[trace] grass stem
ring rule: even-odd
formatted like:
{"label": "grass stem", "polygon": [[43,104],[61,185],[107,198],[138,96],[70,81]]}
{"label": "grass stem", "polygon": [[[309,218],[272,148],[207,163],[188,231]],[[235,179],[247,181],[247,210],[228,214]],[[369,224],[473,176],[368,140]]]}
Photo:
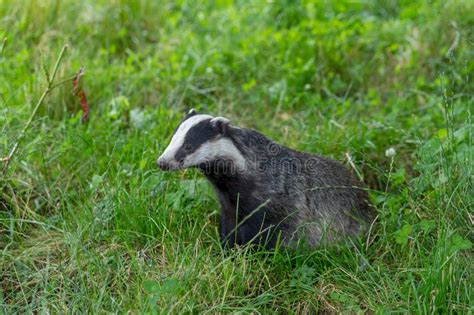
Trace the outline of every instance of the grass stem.
{"label": "grass stem", "polygon": [[35,118],[40,107],[43,103],[46,97],[54,88],[67,81],[62,80],[57,84],[53,84],[56,75],[63,57],[68,46],[64,45],[58,56],[57,60],[53,69],[53,73],[51,77],[50,81],[48,81],[48,85],[42,94],[35,106],[26,124],[21,131],[19,136],[16,142],[10,152],[6,158],[2,159],[5,163],[3,170],[4,175],[8,170],[9,165],[18,149],[27,132],[31,125],[34,118]]}

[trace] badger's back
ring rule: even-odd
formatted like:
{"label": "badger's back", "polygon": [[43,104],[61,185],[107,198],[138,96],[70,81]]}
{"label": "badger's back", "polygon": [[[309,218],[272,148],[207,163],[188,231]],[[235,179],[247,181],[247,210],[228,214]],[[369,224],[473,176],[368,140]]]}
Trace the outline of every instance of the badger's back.
{"label": "badger's back", "polygon": [[[249,171],[231,180],[233,187],[237,188],[240,200],[233,205],[239,209],[239,202],[243,208],[248,200],[249,209],[240,209],[247,214],[251,210],[261,207],[255,215],[255,220],[247,219],[252,226],[261,230],[263,227],[276,226],[274,233],[281,233],[280,238],[287,244],[293,244],[302,241],[311,246],[316,246],[325,241],[333,242],[344,237],[358,235],[373,217],[368,202],[368,196],[362,185],[343,165],[331,159],[312,154],[296,151],[282,146],[255,131],[236,127],[229,136],[249,163]],[[241,185],[237,184],[240,179]]]}
{"label": "badger's back", "polygon": [[331,243],[345,237],[360,235],[374,217],[368,202],[368,195],[362,184],[342,165],[338,162],[324,157],[302,153],[295,153],[301,157],[311,162],[307,171],[302,171],[302,176],[296,180],[292,182],[295,191],[300,195],[297,213],[298,221],[295,225],[296,229],[292,234],[292,241],[298,241],[304,235],[308,243],[313,246],[325,241]]}

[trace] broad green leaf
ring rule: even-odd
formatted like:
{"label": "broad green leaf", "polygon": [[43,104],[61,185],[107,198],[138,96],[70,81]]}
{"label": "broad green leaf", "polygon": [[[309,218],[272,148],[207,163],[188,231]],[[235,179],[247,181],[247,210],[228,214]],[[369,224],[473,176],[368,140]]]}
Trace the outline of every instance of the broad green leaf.
{"label": "broad green leaf", "polygon": [[402,245],[406,245],[408,240],[408,238],[412,231],[412,226],[408,224],[405,224],[402,228],[395,233],[395,239],[396,243]]}

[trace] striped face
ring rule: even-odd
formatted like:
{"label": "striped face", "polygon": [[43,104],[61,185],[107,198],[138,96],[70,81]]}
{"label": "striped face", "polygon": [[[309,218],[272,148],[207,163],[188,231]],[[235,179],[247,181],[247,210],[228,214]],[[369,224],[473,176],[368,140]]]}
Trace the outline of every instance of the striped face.
{"label": "striped face", "polygon": [[220,158],[231,159],[241,164],[243,157],[230,139],[225,137],[227,131],[229,127],[229,120],[222,117],[215,117],[208,115],[201,115],[191,110],[175,131],[168,146],[157,161],[158,166],[163,170],[176,170],[212,162]]}

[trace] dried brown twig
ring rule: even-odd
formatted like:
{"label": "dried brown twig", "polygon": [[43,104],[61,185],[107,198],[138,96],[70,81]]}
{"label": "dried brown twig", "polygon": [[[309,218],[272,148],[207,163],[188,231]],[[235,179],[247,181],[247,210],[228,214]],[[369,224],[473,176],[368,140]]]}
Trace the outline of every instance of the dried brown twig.
{"label": "dried brown twig", "polygon": [[77,73],[72,81],[73,85],[73,89],[72,93],[78,97],[80,101],[83,113],[83,114],[81,118],[81,122],[83,123],[87,122],[87,121],[89,117],[89,108],[86,95],[83,89],[79,84],[80,77],[81,78],[84,74],[84,67],[81,67],[79,71]]}

